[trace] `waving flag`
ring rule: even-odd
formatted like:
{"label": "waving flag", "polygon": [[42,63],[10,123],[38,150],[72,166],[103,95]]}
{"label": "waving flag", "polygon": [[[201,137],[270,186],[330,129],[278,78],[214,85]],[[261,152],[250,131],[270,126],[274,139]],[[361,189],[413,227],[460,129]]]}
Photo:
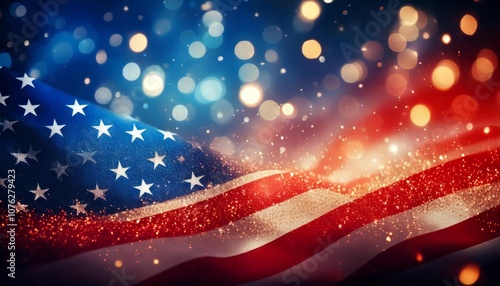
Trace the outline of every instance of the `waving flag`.
{"label": "waving flag", "polygon": [[500,80],[498,72],[499,43],[492,40],[499,27],[496,1],[364,1],[298,0],[294,1],[226,0],[205,1],[161,0],[141,1],[19,0],[0,3],[0,197],[1,285],[447,285],[500,285]]}
{"label": "waving flag", "polygon": [[[4,210],[4,228],[14,234],[15,280],[43,285],[65,284],[70,285],[162,285],[166,283],[233,284],[247,283],[270,284],[333,283],[356,284],[360,281],[385,282],[412,269],[458,256],[450,262],[473,263],[474,267],[498,261],[500,204],[499,188],[500,172],[499,150],[495,148],[439,164],[382,188],[361,195],[353,194],[348,188],[323,182],[311,174],[298,174],[277,170],[245,171],[222,160],[213,153],[168,131],[162,131],[127,118],[120,117],[90,103],[67,95],[27,76],[16,75],[4,67],[0,72],[2,79],[2,146],[2,188],[8,192],[8,208]],[[496,143],[498,132],[495,128],[487,141]]]}

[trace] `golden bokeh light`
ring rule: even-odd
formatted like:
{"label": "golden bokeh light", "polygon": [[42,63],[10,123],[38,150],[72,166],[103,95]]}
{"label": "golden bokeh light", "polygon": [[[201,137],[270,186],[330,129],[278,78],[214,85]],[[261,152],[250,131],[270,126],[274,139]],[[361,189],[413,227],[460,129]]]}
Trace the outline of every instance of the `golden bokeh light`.
{"label": "golden bokeh light", "polygon": [[398,30],[399,34],[400,34],[407,40],[405,41],[411,42],[417,40],[419,35],[419,30],[416,25],[401,25]]}
{"label": "golden bokeh light", "polygon": [[406,47],[407,43],[406,39],[401,34],[397,33],[394,33],[390,35],[388,39],[388,44],[390,49],[395,52],[399,52],[403,51]]}
{"label": "golden bokeh light", "polygon": [[310,1],[305,1],[301,3],[299,10],[299,17],[303,20],[308,21],[312,21],[316,20],[319,16],[321,12],[321,6],[315,1],[314,1],[308,0]]}
{"label": "golden bokeh light", "polygon": [[401,8],[399,12],[399,16],[402,24],[405,25],[413,25],[417,23],[418,17],[419,16],[417,10],[414,8],[410,6],[405,6]]}
{"label": "golden bokeh light", "polygon": [[475,31],[476,32],[478,25],[477,20],[472,16],[468,14],[467,14],[463,16],[460,22],[460,28],[463,33],[470,36],[474,35]]}
{"label": "golden bokeh light", "polygon": [[114,267],[121,268],[123,266],[123,262],[120,260],[116,260],[114,264],[116,266]]}
{"label": "golden bokeh light", "polygon": [[442,42],[445,44],[449,44],[451,41],[451,36],[448,34],[444,34],[442,37]]}
{"label": "golden bokeh light", "polygon": [[477,81],[484,82],[490,79],[491,79],[493,73],[495,68],[494,69],[494,64],[488,59],[483,57],[479,57],[473,64],[471,70],[473,76]]}
{"label": "golden bokeh light", "polygon": [[474,264],[467,264],[461,271],[458,278],[460,282],[461,283],[465,285],[471,285],[475,283],[478,279],[480,275],[480,269],[478,265]]}
{"label": "golden bokeh light", "polygon": [[263,119],[267,121],[271,121],[276,119],[279,117],[280,113],[280,107],[275,101],[271,100],[267,100],[261,103],[259,107],[259,114]]}
{"label": "golden bokeh light", "polygon": [[407,80],[403,75],[396,73],[389,75],[386,80],[386,91],[391,95],[396,96],[400,96],[404,94],[406,92],[407,88]]}
{"label": "golden bokeh light", "polygon": [[364,145],[359,141],[357,140],[354,140],[350,141],[344,142],[343,146],[344,152],[347,157],[352,160],[356,160],[361,159],[364,153]]}
{"label": "golden bokeh light", "polygon": [[241,41],[235,46],[234,51],[235,55],[241,60],[247,60],[253,57],[255,51],[254,47],[251,42],[247,41]]}
{"label": "golden bokeh light", "polygon": [[435,68],[432,73],[432,83],[436,89],[444,91],[449,89],[458,81],[459,75],[459,69],[457,65],[453,61],[447,60],[441,60]]}
{"label": "golden bokeh light", "polygon": [[295,109],[293,105],[290,103],[285,103],[281,108],[283,114],[287,116],[290,116],[294,114],[295,113]]}
{"label": "golden bokeh light", "polygon": [[249,83],[242,86],[239,93],[239,98],[240,100],[245,106],[250,107],[254,107],[259,106],[263,98],[262,88],[257,84],[253,83]]}
{"label": "golden bokeh light", "polygon": [[425,105],[419,104],[418,104],[411,109],[410,118],[413,124],[417,126],[422,127],[426,126],[429,122],[431,118],[431,114],[429,110]]}
{"label": "golden bokeh light", "polygon": [[374,62],[379,60],[383,57],[384,53],[384,49],[380,43],[376,41],[368,41],[362,46],[361,50],[364,57],[368,60]]}
{"label": "golden bokeh light", "polygon": [[132,51],[136,53],[137,53],[141,52],[145,50],[148,44],[148,41],[145,35],[141,33],[137,33],[130,38],[129,42],[129,46]]}
{"label": "golden bokeh light", "polygon": [[398,65],[402,68],[406,70],[410,70],[412,69],[417,65],[418,61],[418,55],[416,51],[409,49],[405,49],[398,54],[397,59]]}
{"label": "golden bokeh light", "polygon": [[316,40],[312,39],[305,41],[302,46],[302,52],[304,56],[308,59],[314,59],[318,58],[321,54],[322,50],[321,46]]}

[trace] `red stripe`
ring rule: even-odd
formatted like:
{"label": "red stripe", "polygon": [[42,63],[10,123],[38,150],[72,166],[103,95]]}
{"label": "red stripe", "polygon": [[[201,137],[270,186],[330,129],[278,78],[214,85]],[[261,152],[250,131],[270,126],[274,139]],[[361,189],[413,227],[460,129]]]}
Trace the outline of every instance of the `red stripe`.
{"label": "red stripe", "polygon": [[[220,283],[222,279],[229,284],[236,284],[261,279],[283,271],[293,266],[312,256],[318,248],[317,238],[327,240],[327,236],[333,242],[362,226],[381,218],[396,214],[454,192],[467,188],[500,181],[500,164],[498,150],[474,155],[450,162],[430,169],[393,184],[338,208],[312,222],[289,233],[266,245],[243,254],[228,258],[200,258],[179,265],[149,280],[145,281],[144,285],[159,285],[169,281],[191,283]],[[191,275],[195,270],[198,275]],[[340,230],[338,224],[343,225]]]}
{"label": "red stripe", "polygon": [[[380,283],[388,279],[394,274],[436,259],[448,254],[482,243],[500,236],[499,226],[500,218],[500,205],[467,220],[445,229],[409,239],[392,247],[378,255],[340,284],[341,285],[359,285],[367,282],[367,279],[374,284]],[[416,257],[417,253],[421,253],[423,258],[423,262],[417,262]],[[323,279],[329,280],[327,276]],[[446,277],[444,272],[442,277]]]}
{"label": "red stripe", "polygon": [[[326,184],[317,179],[310,176],[302,175],[279,174],[251,182],[215,197],[182,208],[145,218],[139,221],[125,222],[102,221],[98,217],[90,215],[85,219],[68,218],[66,214],[36,216],[25,214],[19,215],[19,244],[27,248],[18,250],[25,253],[21,256],[31,265],[51,261],[87,251],[125,243],[155,238],[196,234],[223,226],[238,220],[263,209],[291,198],[310,189],[326,187]],[[60,250],[48,252],[46,248],[52,248]]]}

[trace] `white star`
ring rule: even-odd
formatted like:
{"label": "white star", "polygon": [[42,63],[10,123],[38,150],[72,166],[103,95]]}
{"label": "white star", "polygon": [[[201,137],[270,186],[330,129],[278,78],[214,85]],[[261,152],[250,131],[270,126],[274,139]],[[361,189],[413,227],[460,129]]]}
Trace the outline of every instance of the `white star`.
{"label": "white star", "polygon": [[75,205],[71,205],[70,207],[76,210],[77,213],[75,214],[77,215],[81,213],[86,214],[86,210],[85,209],[87,205],[88,204],[80,204],[80,203],[77,199]]}
{"label": "white star", "polygon": [[113,125],[104,125],[101,119],[100,121],[100,125],[98,126],[91,126],[94,128],[98,130],[98,134],[97,138],[104,134],[109,136],[110,138],[111,136],[108,130]]}
{"label": "white star", "polygon": [[183,181],[183,182],[187,182],[190,183],[190,190],[192,190],[195,185],[199,185],[199,186],[203,187],[203,184],[200,183],[200,179],[204,177],[204,175],[200,176],[196,176],[195,177],[194,172],[192,172],[191,178]]}
{"label": "white star", "polygon": [[11,155],[15,157],[17,161],[16,161],[15,165],[16,165],[21,162],[25,163],[29,165],[29,164],[26,160],[26,158],[28,158],[29,153],[22,153],[18,152],[20,153],[11,153]]}
{"label": "white star", "polygon": [[118,167],[115,169],[109,169],[112,171],[116,173],[116,180],[122,176],[128,179],[126,172],[129,168],[130,167],[122,167],[122,166],[120,162],[118,162]]}
{"label": "white star", "polygon": [[63,135],[61,131],[62,128],[65,127],[65,124],[61,125],[58,125],[55,119],[53,121],[53,125],[51,126],[44,126],[47,128],[51,130],[51,134],[49,136],[50,139],[53,135],[58,134],[63,137]]}
{"label": "white star", "polygon": [[94,163],[96,163],[93,157],[96,152],[96,151],[92,152],[85,152],[77,153],[77,155],[81,156],[83,160],[83,163],[81,164],[85,164],[88,161],[90,161]]}
{"label": "white star", "polygon": [[163,160],[166,156],[167,155],[159,156],[157,152],[155,150],[155,157],[153,158],[149,158],[148,160],[154,163],[154,168],[155,170],[158,165],[166,166]]}
{"label": "white star", "polygon": [[5,183],[7,180],[7,178],[0,178],[0,186],[3,186],[1,187],[7,188],[7,185]]}
{"label": "white star", "polygon": [[36,116],[37,116],[35,109],[39,107],[41,105],[35,104],[37,105],[32,105],[29,99],[28,100],[26,105],[18,105],[22,108],[25,109],[24,116],[25,116],[30,113]]}
{"label": "white star", "polygon": [[131,142],[134,142],[135,139],[138,138],[144,141],[144,140],[141,134],[147,129],[144,129],[138,130],[134,124],[133,126],[133,130],[125,132],[129,134],[133,136],[132,137]]}
{"label": "white star", "polygon": [[28,85],[34,88],[34,86],[32,82],[36,79],[34,78],[29,77],[25,72],[23,77],[16,77],[16,79],[20,80],[22,83],[21,89],[22,89],[27,85]]}
{"label": "white star", "polygon": [[68,165],[62,165],[58,162],[57,161],[56,167],[50,169],[55,172],[57,176],[57,178],[59,178],[63,175],[70,176],[66,173],[66,169],[70,166]]}
{"label": "white star", "polygon": [[191,145],[192,149],[198,149],[203,152],[203,150],[201,146],[198,142],[190,141],[187,142]]}
{"label": "white star", "polygon": [[38,162],[38,160],[36,157],[36,155],[42,151],[38,150],[34,151],[31,145],[30,146],[28,153],[28,157],[26,158],[34,160],[37,162]]}
{"label": "white star", "polygon": [[19,121],[9,121],[5,119],[3,123],[0,123],[3,127],[2,133],[3,132],[8,129],[15,133],[14,128],[13,130],[13,125]]}
{"label": "white star", "polygon": [[142,178],[142,182],[140,186],[135,186],[133,187],[139,190],[140,190],[139,199],[143,194],[147,193],[151,195],[152,195],[150,188],[153,184],[154,183],[148,184],[147,185],[143,179]]}
{"label": "white star", "polygon": [[158,131],[164,135],[164,140],[168,139],[167,138],[172,140],[175,141],[175,137],[174,139],[173,135],[177,135],[178,134],[174,133],[168,131],[158,130]]}
{"label": "white star", "polygon": [[90,192],[94,194],[94,201],[99,198],[106,200],[106,197],[105,199],[104,194],[109,190],[107,189],[100,189],[98,185],[96,183],[96,188],[92,190],[88,190],[86,191]]}
{"label": "white star", "polygon": [[81,106],[75,98],[75,101],[73,105],[67,105],[68,107],[72,109],[72,116],[76,115],[78,113],[85,115],[83,108],[87,107],[87,104],[82,105]]}
{"label": "white star", "polygon": [[23,212],[27,212],[27,211],[26,207],[28,206],[21,203],[18,201],[16,204],[15,209],[16,207],[16,211],[17,213],[22,211]]}
{"label": "white star", "polygon": [[45,189],[41,189],[38,183],[36,189],[37,190],[31,190],[29,191],[35,194],[35,199],[34,197],[35,202],[38,198],[42,198],[46,200],[48,200],[47,199],[44,194],[49,190],[49,188]]}
{"label": "white star", "polygon": [[8,96],[2,96],[0,92],[0,104],[4,104],[2,105],[6,106],[6,104],[5,100],[11,96],[6,95]]}

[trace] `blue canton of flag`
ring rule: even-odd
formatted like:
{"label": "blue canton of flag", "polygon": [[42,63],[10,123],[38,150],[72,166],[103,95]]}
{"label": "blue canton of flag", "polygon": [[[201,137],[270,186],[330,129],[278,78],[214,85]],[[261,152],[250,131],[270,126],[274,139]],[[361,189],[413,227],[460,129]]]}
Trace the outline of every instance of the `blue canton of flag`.
{"label": "blue canton of flag", "polygon": [[172,132],[158,129],[129,118],[121,117],[104,108],[71,96],[47,86],[27,75],[17,75],[3,67],[0,73],[2,80],[0,103],[0,140],[2,148],[0,154],[0,186],[6,187],[6,176],[9,169],[16,169],[16,202],[18,211],[34,210],[39,213],[63,210],[73,216],[84,216],[88,213],[109,214],[167,200],[218,184],[234,177],[237,172],[227,167],[223,161],[207,152],[196,142],[187,142]]}

